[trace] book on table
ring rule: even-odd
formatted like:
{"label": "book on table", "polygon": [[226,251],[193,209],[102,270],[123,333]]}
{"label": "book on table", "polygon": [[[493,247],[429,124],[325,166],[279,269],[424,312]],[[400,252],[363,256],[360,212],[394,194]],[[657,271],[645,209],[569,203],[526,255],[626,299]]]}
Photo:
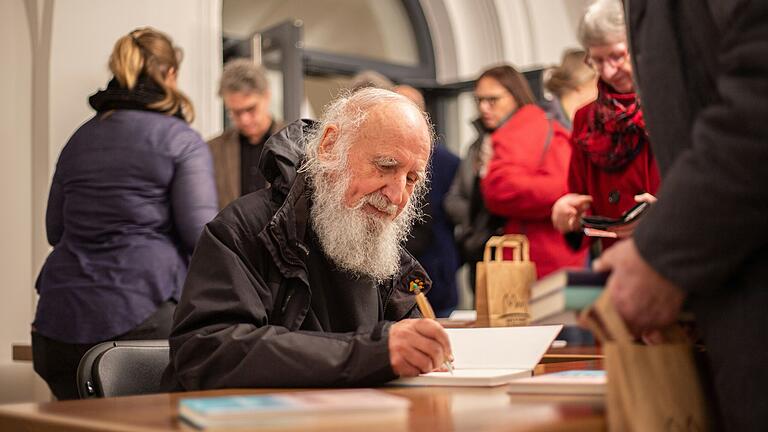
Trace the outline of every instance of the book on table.
{"label": "book on table", "polygon": [[586,268],[565,268],[552,273],[535,282],[531,287],[529,303],[529,311],[531,318],[531,322],[535,324],[547,322],[552,322],[549,318],[567,311],[578,311],[591,305],[603,291],[609,273],[598,273]]}
{"label": "book on table", "polygon": [[324,421],[342,421],[346,424],[359,422],[363,423],[385,420],[394,422],[406,420],[410,403],[409,399],[373,389],[341,389],[333,390],[298,391],[262,394],[195,398],[182,398],[179,403],[179,417],[199,428],[270,427],[295,427],[305,425],[319,426]]}
{"label": "book on table", "polygon": [[545,326],[481,328],[451,328],[445,329],[449,336],[454,357],[454,372],[432,372],[414,377],[400,378],[390,382],[391,385],[412,386],[456,386],[489,387],[503,385],[516,378],[531,376],[533,369],[539,362],[561,329],[561,325]]}
{"label": "book on table", "polygon": [[518,379],[511,381],[508,386],[507,392],[511,394],[540,394],[563,395],[605,395],[607,382],[605,370],[569,370],[560,372],[553,373]]}

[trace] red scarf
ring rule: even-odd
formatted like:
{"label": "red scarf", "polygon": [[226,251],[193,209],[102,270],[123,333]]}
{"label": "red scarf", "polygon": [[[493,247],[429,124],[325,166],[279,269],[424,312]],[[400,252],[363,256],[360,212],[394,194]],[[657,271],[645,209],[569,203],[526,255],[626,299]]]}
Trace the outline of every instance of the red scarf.
{"label": "red scarf", "polygon": [[598,97],[594,106],[589,114],[587,128],[582,130],[575,138],[575,143],[587,154],[590,161],[597,166],[606,171],[619,171],[626,167],[639,153],[647,143],[648,139],[640,103],[634,92],[628,93],[619,93],[600,79],[598,85]]}

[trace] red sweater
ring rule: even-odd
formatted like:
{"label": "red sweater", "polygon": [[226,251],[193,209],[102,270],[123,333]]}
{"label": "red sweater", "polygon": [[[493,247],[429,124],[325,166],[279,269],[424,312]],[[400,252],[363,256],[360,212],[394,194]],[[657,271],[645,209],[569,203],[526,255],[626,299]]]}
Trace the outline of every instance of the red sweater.
{"label": "red sweater", "polygon": [[[608,172],[590,162],[587,154],[573,142],[573,148],[568,179],[568,188],[569,192],[593,196],[593,200],[589,213],[602,216],[617,217],[636,204],[634,196],[641,193],[646,192],[656,195],[660,182],[660,175],[650,145],[647,143],[627,166],[618,172]],[[587,128],[590,111],[594,109],[594,102],[576,111],[573,127],[573,136],[576,136]],[[603,247],[610,247],[616,240],[608,239],[603,239]]]}
{"label": "red sweater", "polygon": [[[586,250],[575,252],[568,247],[562,235],[551,224],[551,208],[555,201],[567,192],[567,174],[571,151],[568,132],[558,123],[547,119],[545,113],[535,105],[526,105],[518,110],[511,118],[492,134],[494,154],[489,164],[487,174],[481,182],[481,188],[486,206],[490,212],[507,218],[505,233],[525,234],[529,238],[531,259],[535,262],[538,276],[542,277],[564,266],[584,266],[586,258]],[[545,150],[545,143],[551,126],[552,133],[549,145]]]}

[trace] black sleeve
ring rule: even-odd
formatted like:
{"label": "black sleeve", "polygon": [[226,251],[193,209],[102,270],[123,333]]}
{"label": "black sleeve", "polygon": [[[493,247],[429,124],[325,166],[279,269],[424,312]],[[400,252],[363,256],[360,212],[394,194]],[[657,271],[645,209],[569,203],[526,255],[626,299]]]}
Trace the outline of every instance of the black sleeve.
{"label": "black sleeve", "polygon": [[[768,2],[750,2],[748,6],[741,9],[733,24],[723,30],[723,38],[717,52],[716,99],[692,118],[691,145],[679,155],[663,180],[658,201],[643,219],[634,234],[640,253],[657,271],[689,292],[713,290],[723,285],[730,278],[737,277],[739,268],[761,249],[765,250],[768,239],[768,131],[768,40]],[[663,108],[659,106],[647,106],[649,110]]]}
{"label": "black sleeve", "polygon": [[237,244],[239,238],[215,220],[205,228],[193,256],[189,274],[174,319],[175,324],[169,341],[171,349],[171,365],[178,383],[187,390],[242,387],[320,387],[377,385],[395,378],[389,362],[388,343],[388,325],[384,323],[350,333],[330,333],[303,331],[293,331],[272,321],[271,316],[275,314],[275,290],[270,287],[272,278],[255,270],[248,258],[243,258],[244,248]]}

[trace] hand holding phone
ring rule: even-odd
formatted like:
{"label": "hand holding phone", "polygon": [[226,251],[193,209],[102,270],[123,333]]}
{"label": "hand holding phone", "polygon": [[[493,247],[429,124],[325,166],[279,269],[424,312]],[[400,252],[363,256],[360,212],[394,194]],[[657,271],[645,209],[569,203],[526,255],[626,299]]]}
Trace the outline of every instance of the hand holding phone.
{"label": "hand holding phone", "polygon": [[581,222],[584,227],[602,230],[623,225],[627,225],[637,220],[651,205],[647,202],[640,202],[625,212],[618,218],[612,218],[598,215],[584,216],[581,218]]}

